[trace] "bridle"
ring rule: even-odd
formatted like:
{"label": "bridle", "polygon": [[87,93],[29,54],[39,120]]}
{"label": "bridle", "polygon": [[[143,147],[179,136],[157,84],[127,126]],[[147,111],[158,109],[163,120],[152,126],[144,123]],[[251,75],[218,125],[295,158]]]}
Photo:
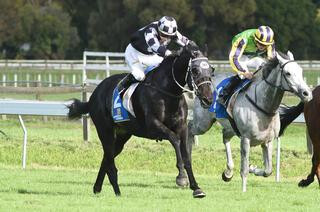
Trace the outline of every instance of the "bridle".
{"label": "bridle", "polygon": [[287,78],[283,72],[284,72],[284,67],[289,63],[295,62],[294,60],[290,60],[284,63],[285,64],[280,65],[281,79],[281,81],[279,85],[276,85],[272,83],[267,80],[267,76],[265,76],[264,72],[263,75],[263,79],[266,83],[272,87],[279,89],[283,91],[287,91],[292,92],[292,89],[288,90],[289,89],[284,89],[282,85],[283,85],[282,80],[283,82],[283,78],[285,80],[289,88],[291,84],[290,82],[289,82]]}
{"label": "bridle", "polygon": [[[288,80],[284,73],[284,68],[288,63],[295,62],[294,60],[290,60],[286,62],[284,64],[280,65],[281,79],[280,85],[275,85],[267,80],[267,77],[268,77],[270,73],[266,76],[265,77],[265,72],[263,72],[262,77],[263,81],[264,81],[269,85],[272,87],[279,89],[283,91],[287,91],[292,92],[292,90],[288,90],[283,88],[283,84],[282,82],[284,78],[289,88],[291,83]],[[246,94],[245,95],[245,96],[249,101],[252,104],[259,110],[265,114],[265,115],[270,116],[274,116],[276,113],[276,111],[269,112],[264,109],[261,107],[257,105],[257,103]],[[262,69],[260,69],[255,72],[255,73],[260,70]],[[256,92],[255,90],[255,94],[256,96]],[[257,100],[257,97],[256,98]]]}
{"label": "bridle", "polygon": [[[194,77],[192,73],[192,70],[195,65],[195,63],[199,61],[200,60],[204,61],[208,64],[208,68],[210,68],[209,64],[208,59],[207,57],[198,57],[196,58],[190,59],[188,65],[187,73],[185,79],[186,84],[187,82],[188,75],[190,75],[192,86],[193,87],[195,91],[190,90],[181,85],[176,79],[175,77],[174,70],[174,65],[177,59],[178,58],[175,58],[172,66],[172,75],[175,83],[185,92],[193,93],[197,95],[199,94],[199,87],[205,84],[212,84],[211,78],[209,77],[203,77],[197,80],[197,81],[201,81],[197,84],[197,83],[194,79]],[[200,67],[201,69],[201,65],[199,65]],[[203,79],[205,80],[202,80]]]}

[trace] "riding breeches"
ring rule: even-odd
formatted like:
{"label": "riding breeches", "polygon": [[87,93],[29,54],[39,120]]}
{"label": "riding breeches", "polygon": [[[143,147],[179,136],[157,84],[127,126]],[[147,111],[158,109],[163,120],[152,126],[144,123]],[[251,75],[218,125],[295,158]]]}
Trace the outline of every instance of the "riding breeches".
{"label": "riding breeches", "polygon": [[162,61],[164,57],[161,57],[156,54],[147,55],[142,53],[137,50],[130,44],[126,47],[125,54],[125,59],[130,69],[132,74],[135,78],[135,79],[139,81],[143,81],[145,79],[145,75],[144,70],[149,66],[155,66],[159,65]]}
{"label": "riding breeches", "polygon": [[[249,71],[251,70],[256,71],[262,64],[266,62],[265,59],[264,59],[260,57],[255,57],[251,58],[245,55],[242,55],[239,61],[241,65],[245,70]],[[241,79],[244,79],[244,76],[242,74],[238,74]]]}

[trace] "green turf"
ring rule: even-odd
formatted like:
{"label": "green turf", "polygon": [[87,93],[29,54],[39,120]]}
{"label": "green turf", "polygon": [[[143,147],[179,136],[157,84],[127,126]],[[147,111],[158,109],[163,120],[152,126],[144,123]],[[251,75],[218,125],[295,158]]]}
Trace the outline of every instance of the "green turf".
{"label": "green turf", "polygon": [[[235,137],[232,141],[233,155],[235,163],[235,175],[231,183],[224,183],[220,176],[225,167],[225,156],[224,147],[221,140],[221,128],[217,125],[206,134],[199,137],[199,145],[193,149],[193,168],[197,181],[207,195],[205,199],[197,200],[192,198],[192,192],[188,188],[182,189],[175,186],[175,178],[177,173],[173,148],[167,141],[158,142],[132,137],[116,161],[119,172],[119,182],[122,193],[121,198],[116,198],[106,177],[102,193],[98,195],[92,195],[92,188],[102,157],[102,149],[93,126],[91,130],[91,141],[87,143],[82,142],[82,131],[80,122],[51,119],[46,123],[34,117],[27,117],[25,123],[28,130],[28,149],[27,169],[22,171],[21,164],[22,140],[23,133],[15,117],[10,116],[8,120],[0,120],[0,129],[6,133],[7,137],[0,134],[0,211],[128,211],[277,211],[317,211],[320,207],[318,203],[320,195],[319,186],[317,182],[304,189],[298,188],[297,183],[309,173],[311,166],[311,157],[306,153],[305,134],[305,126],[301,124],[294,124],[290,126],[281,140],[282,144],[281,159],[281,183],[275,183],[275,170],[269,178],[263,178],[250,175],[248,179],[247,193],[241,193],[241,180],[239,175],[240,159],[239,139]],[[250,162],[262,166],[261,147],[253,147],[250,153]]]}

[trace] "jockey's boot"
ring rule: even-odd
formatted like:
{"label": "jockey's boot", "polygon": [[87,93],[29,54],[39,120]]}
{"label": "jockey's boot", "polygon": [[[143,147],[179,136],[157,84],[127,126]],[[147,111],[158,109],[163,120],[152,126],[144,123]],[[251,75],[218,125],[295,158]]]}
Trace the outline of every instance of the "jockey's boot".
{"label": "jockey's boot", "polygon": [[136,80],[134,76],[131,73],[127,75],[119,82],[118,87],[119,95],[122,97],[124,93],[124,91],[128,88],[129,88],[130,85],[136,82],[138,82],[138,80]]}
{"label": "jockey's boot", "polygon": [[228,84],[224,87],[222,91],[219,95],[218,100],[218,102],[226,107],[227,106],[226,103],[229,96],[234,90],[241,81],[241,78],[237,75],[231,78]]}

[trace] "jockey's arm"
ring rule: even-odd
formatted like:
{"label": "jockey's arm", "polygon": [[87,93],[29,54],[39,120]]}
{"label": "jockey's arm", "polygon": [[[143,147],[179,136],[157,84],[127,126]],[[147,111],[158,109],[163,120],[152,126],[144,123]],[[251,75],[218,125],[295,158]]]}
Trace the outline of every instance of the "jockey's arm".
{"label": "jockey's arm", "polygon": [[188,44],[189,43],[189,39],[181,34],[178,30],[176,33],[176,35],[173,39],[177,44],[183,47],[184,46]]}
{"label": "jockey's arm", "polygon": [[167,54],[171,54],[171,50],[169,53],[165,45],[160,44],[160,43],[157,37],[157,33],[153,28],[149,28],[151,29],[146,30],[145,35],[145,39],[147,44],[155,54],[157,54],[162,57],[167,56]]}
{"label": "jockey's arm", "polygon": [[229,55],[229,61],[233,70],[241,77],[246,72],[248,72],[247,67],[243,67],[240,62],[240,59],[246,47],[247,43],[243,38],[240,38],[234,42],[232,46],[232,48]]}
{"label": "jockey's arm", "polygon": [[272,58],[276,57],[275,44],[274,42],[272,45],[267,46],[267,57],[268,59],[272,59]]}

